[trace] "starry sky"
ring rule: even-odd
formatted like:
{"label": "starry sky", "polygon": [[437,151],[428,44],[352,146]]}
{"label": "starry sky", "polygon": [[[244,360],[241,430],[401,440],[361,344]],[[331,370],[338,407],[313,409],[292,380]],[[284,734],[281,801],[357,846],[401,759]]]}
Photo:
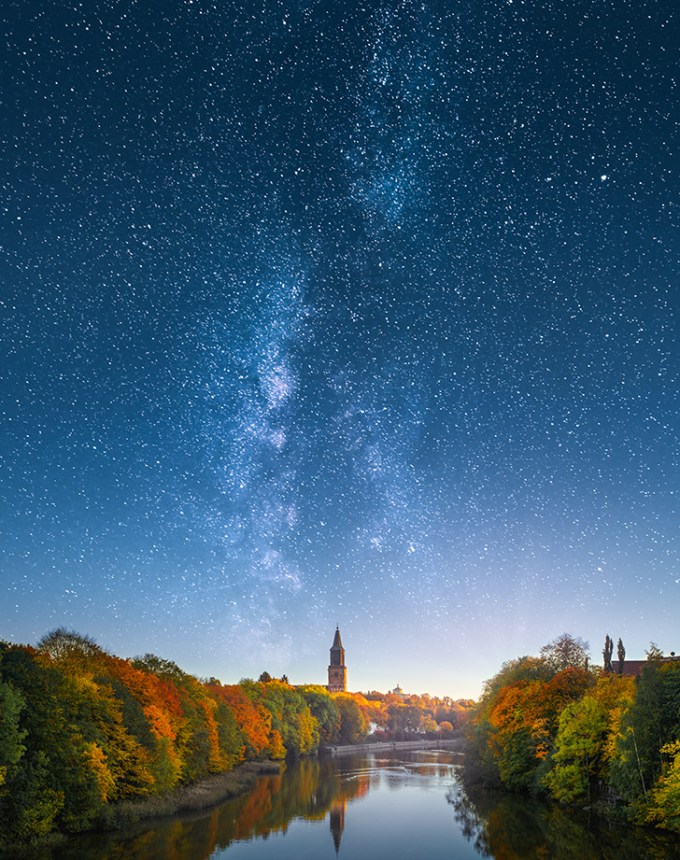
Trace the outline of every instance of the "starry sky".
{"label": "starry sky", "polygon": [[666,0],[188,0],[4,0],[0,16],[0,638],[31,644],[57,625],[77,630],[122,657],[155,652],[192,673],[232,682],[267,670],[297,683],[324,682],[335,625],[341,625],[350,688],[474,696],[505,660],[537,650],[566,630],[587,640],[598,663],[605,634],[623,638],[629,658],[643,658],[649,643],[680,652],[680,341],[677,3]]}

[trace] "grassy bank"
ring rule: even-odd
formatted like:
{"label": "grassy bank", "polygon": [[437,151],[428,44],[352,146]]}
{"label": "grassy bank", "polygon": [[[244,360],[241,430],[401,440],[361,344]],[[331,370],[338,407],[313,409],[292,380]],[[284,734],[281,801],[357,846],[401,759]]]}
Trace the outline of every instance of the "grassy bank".
{"label": "grassy bank", "polygon": [[138,822],[167,817],[183,813],[203,810],[229,799],[245,793],[253,788],[259,775],[267,773],[279,773],[281,766],[279,762],[267,761],[263,762],[248,762],[226,773],[213,775],[195,784],[180,787],[166,795],[146,798],[134,801],[124,801],[105,808],[94,829],[101,831],[123,829]]}
{"label": "grassy bank", "polygon": [[[183,786],[163,796],[150,797],[134,801],[125,801],[107,806],[89,832],[111,832],[131,829],[134,825],[185,813],[198,813],[251,790],[261,774],[279,774],[282,766],[279,761],[246,762],[228,772],[211,776],[194,784]],[[0,846],[0,860],[24,858],[34,860],[37,851],[49,851],[53,848],[66,844],[66,840],[87,834],[67,834],[53,831],[43,837],[32,840],[30,844]]]}

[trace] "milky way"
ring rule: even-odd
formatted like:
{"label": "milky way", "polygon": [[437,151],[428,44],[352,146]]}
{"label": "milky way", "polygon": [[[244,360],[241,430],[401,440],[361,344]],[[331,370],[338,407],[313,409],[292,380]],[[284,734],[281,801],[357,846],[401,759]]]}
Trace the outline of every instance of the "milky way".
{"label": "milky way", "polygon": [[266,670],[299,681],[323,681],[335,623],[341,624],[351,687],[472,695],[505,659],[532,652],[565,630],[590,640],[596,662],[605,633],[624,640],[629,656],[642,657],[650,641],[676,651],[680,611],[678,176],[677,10],[671,2],[319,2],[43,2],[8,0],[0,13],[5,50],[1,62],[0,443],[0,636],[31,643],[58,624],[77,629],[123,657],[153,651],[200,675],[234,680]]}

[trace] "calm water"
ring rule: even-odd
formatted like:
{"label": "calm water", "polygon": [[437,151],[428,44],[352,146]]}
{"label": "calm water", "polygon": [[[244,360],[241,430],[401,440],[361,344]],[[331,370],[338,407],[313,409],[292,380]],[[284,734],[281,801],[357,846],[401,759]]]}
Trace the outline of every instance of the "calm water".
{"label": "calm water", "polygon": [[421,751],[304,761],[289,767],[283,775],[261,777],[251,794],[232,800],[201,815],[172,819],[129,834],[76,837],[60,848],[32,855],[40,860],[220,860],[334,860],[422,860],[429,857],[456,860],[489,857],[517,860],[582,860],[600,858],[615,860],[680,858],[680,839],[654,833],[604,828],[572,812],[506,795],[483,793],[465,794],[457,782],[459,756],[449,751]]}

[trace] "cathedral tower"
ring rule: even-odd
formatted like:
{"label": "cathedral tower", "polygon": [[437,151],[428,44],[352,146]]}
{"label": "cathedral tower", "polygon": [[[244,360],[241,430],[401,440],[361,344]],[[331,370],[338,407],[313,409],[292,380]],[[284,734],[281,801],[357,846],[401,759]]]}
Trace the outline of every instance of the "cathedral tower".
{"label": "cathedral tower", "polygon": [[339,627],[336,627],[335,637],[330,650],[330,664],[328,668],[328,683],[327,688],[329,692],[342,692],[346,691],[347,685],[347,672],[345,664],[345,654],[340,635]]}

